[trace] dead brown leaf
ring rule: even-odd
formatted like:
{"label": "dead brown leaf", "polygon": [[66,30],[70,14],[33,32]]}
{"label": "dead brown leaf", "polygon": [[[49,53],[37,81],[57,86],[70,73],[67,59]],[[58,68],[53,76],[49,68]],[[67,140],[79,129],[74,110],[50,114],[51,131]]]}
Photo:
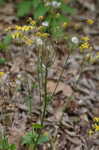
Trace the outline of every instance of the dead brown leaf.
{"label": "dead brown leaf", "polygon": [[60,83],[58,85],[56,89],[57,82],[53,81],[54,80],[49,80],[47,86],[49,92],[53,93],[56,87],[55,95],[56,94],[60,92],[64,92],[62,93],[66,96],[71,96],[72,92],[72,90],[70,86],[69,85],[62,82],[58,82]]}

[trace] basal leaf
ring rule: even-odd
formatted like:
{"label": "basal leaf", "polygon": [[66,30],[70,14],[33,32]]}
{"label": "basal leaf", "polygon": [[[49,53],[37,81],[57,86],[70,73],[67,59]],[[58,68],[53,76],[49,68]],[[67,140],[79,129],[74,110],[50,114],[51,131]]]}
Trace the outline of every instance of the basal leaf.
{"label": "basal leaf", "polygon": [[31,144],[37,139],[38,135],[38,134],[30,132],[28,132],[22,139],[22,145],[26,144],[27,145]]}
{"label": "basal leaf", "polygon": [[61,16],[56,19],[58,20],[56,20],[58,25],[60,25],[64,23],[65,22],[69,22],[70,21],[69,18],[68,18],[65,16],[61,15]]}
{"label": "basal leaf", "polygon": [[65,4],[61,4],[61,8],[64,13],[66,13],[73,14],[75,11],[75,9],[70,7],[71,6],[69,6]]}
{"label": "basal leaf", "polygon": [[36,124],[38,123],[34,124],[31,126],[35,129],[42,129],[44,127],[40,124]]}
{"label": "basal leaf", "polygon": [[44,16],[48,10],[49,8],[44,6],[43,2],[42,4],[41,2],[40,4],[36,9],[35,13],[34,14],[34,18],[37,19],[38,19],[39,16]]}
{"label": "basal leaf", "polygon": [[41,135],[38,140],[38,144],[42,144],[49,141],[49,137],[44,135]]}
{"label": "basal leaf", "polygon": [[0,64],[5,64],[6,60],[5,58],[0,58]]}
{"label": "basal leaf", "polygon": [[11,35],[7,35],[7,37],[6,35],[3,41],[3,43],[7,45],[11,43],[12,38]]}
{"label": "basal leaf", "polygon": [[32,7],[31,3],[32,5],[31,1],[27,0],[29,1],[23,1],[18,4],[17,9],[18,7],[17,15],[18,17],[22,17],[28,14],[30,11]]}
{"label": "basal leaf", "polygon": [[6,48],[6,44],[5,44],[2,42],[0,42],[0,51],[7,49]]}

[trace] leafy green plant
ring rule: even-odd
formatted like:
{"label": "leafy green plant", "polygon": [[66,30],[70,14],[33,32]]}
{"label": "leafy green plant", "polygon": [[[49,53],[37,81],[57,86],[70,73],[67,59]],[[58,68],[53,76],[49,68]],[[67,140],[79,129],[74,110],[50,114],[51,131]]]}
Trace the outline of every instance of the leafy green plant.
{"label": "leafy green plant", "polygon": [[8,47],[11,43],[12,39],[10,35],[6,35],[2,41],[0,41],[0,51],[4,51],[3,52],[7,50]]}
{"label": "leafy green plant", "polygon": [[40,124],[33,124],[32,127],[32,131],[28,132],[22,139],[22,145],[26,145],[28,149],[29,147],[29,150],[33,150],[37,147],[35,147],[36,144],[36,146],[44,143],[49,141],[49,139],[47,135],[41,134],[39,135],[37,132],[38,128],[39,130],[43,128],[44,127]]}
{"label": "leafy green plant", "polygon": [[9,144],[8,139],[6,136],[2,136],[0,139],[0,150],[16,150],[16,148],[15,144]]}
{"label": "leafy green plant", "polygon": [[33,15],[34,19],[37,20],[38,24],[40,24],[46,26],[46,31],[50,33],[51,33],[52,36],[55,37],[59,38],[64,35],[64,31],[62,27],[63,24],[69,22],[70,19],[67,16],[67,14],[72,15],[75,11],[76,10],[72,8],[62,0],[54,0],[56,1],[52,0],[53,1],[48,0],[44,1],[40,0],[32,0],[26,1],[28,0],[23,0],[22,2],[18,4],[17,8],[18,12],[17,10],[17,15],[18,17],[22,17],[28,15],[29,13]]}
{"label": "leafy green plant", "polygon": [[6,63],[6,59],[2,57],[1,59],[0,57],[0,65],[2,65]]}
{"label": "leafy green plant", "polygon": [[[30,90],[28,92],[29,97],[28,97],[30,113],[31,115],[32,109],[33,94],[31,97],[31,92],[33,92],[33,88],[37,88],[38,93],[41,105],[40,124],[34,124],[32,127],[32,131],[29,132],[23,137],[22,144],[27,146],[30,150],[35,150],[39,144],[41,144],[47,141],[47,139],[49,138],[42,134],[42,130],[47,113],[47,107],[50,101],[54,98],[56,90],[63,75],[65,67],[62,68],[59,78],[58,78],[56,86],[53,92],[52,92],[50,96],[48,90],[47,84],[48,86],[48,73],[52,64],[55,62],[56,54],[53,44],[53,40],[50,39],[50,34],[49,34],[45,31],[40,30],[40,27],[42,27],[42,26],[38,26],[35,21],[30,18],[28,19],[30,20],[29,25],[17,26],[16,26],[9,30],[10,33],[14,41],[15,40],[20,40],[20,42],[22,41],[23,43],[29,46],[30,46],[33,44],[35,44],[36,48],[37,59],[36,60],[37,74],[36,72],[37,78],[36,77],[37,85],[34,84],[31,91],[31,87]],[[86,53],[84,52],[90,51],[92,47],[90,44],[88,37],[83,37],[83,39],[81,40],[76,37],[71,37],[73,38],[67,39],[67,46],[70,51],[68,51],[68,55],[66,55],[66,60],[64,57],[64,66],[66,66],[71,55],[74,51],[74,48],[79,48],[79,52]],[[77,89],[76,87],[81,77],[81,74],[83,70],[85,63],[85,55],[84,56],[80,63],[80,68],[76,77],[75,88]],[[74,93],[72,92],[71,96],[70,94],[70,99],[72,98]],[[30,34],[28,35],[27,33],[29,32]]]}

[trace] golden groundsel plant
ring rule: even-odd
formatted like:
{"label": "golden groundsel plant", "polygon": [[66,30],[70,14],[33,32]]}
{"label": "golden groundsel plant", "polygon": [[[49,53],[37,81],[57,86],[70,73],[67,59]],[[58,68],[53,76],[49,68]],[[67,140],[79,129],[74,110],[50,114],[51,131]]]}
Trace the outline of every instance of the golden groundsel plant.
{"label": "golden groundsel plant", "polygon": [[88,135],[91,135],[97,132],[99,132],[99,117],[94,117],[93,120],[92,126],[88,133],[90,134]]}
{"label": "golden groundsel plant", "polygon": [[[34,42],[35,44],[35,38],[32,37],[37,37],[42,46],[42,41],[40,40],[44,40],[50,37],[50,34],[46,32],[45,27],[46,29],[46,27],[42,25],[38,26],[36,22],[36,21],[31,18],[27,19],[28,25],[24,25],[22,26],[16,25],[12,27],[10,27],[6,30],[10,33],[13,40],[17,40],[18,39],[23,41],[26,45],[31,46]],[[99,52],[95,53],[91,45],[90,38],[86,36],[83,36],[80,41],[80,43],[78,49],[79,47],[80,53],[85,53],[84,58],[87,61],[92,63],[98,60],[99,60]],[[45,61],[42,61],[41,56],[40,54],[38,58],[39,63],[38,68],[38,75],[40,72],[41,75],[45,75],[45,81],[44,79],[45,85],[46,85],[47,85],[47,76],[48,65],[46,66],[47,63],[42,63]],[[43,124],[46,112],[46,109],[48,101],[48,97],[46,89],[47,89],[47,86],[46,86],[45,87],[45,96],[42,114],[41,127]],[[89,134],[99,131],[99,118],[97,117],[96,116],[93,120],[93,122],[92,129],[89,130]],[[40,139],[40,134],[36,134],[34,133],[35,136],[33,137],[36,137],[36,140],[34,144],[34,146],[35,148],[38,143],[38,139]],[[68,25],[67,23],[63,23],[63,28],[67,27]],[[43,68],[41,67],[44,66],[43,69],[45,70],[44,74],[42,74],[42,70],[41,71],[39,70]],[[74,39],[76,45],[79,41],[80,40]],[[42,51],[43,51],[42,49],[38,51],[41,52],[43,55]],[[42,17],[39,19],[43,19],[43,15]],[[91,24],[93,23],[89,23],[87,24]],[[54,94],[50,96],[52,97]],[[95,54],[95,55],[92,54],[96,53]],[[40,77],[39,80],[41,79]],[[45,51],[44,55],[45,53],[46,53]],[[45,55],[44,56],[45,59]],[[47,56],[46,58],[48,58]],[[41,60],[42,62],[40,62]],[[39,68],[40,66],[41,68]],[[41,63],[43,64],[40,64]],[[1,74],[2,76],[2,73]]]}

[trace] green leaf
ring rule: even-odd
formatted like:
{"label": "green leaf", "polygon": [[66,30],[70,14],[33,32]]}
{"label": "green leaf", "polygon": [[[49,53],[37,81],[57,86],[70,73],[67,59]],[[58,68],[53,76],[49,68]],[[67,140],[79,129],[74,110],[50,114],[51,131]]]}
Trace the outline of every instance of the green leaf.
{"label": "green leaf", "polygon": [[39,16],[44,16],[49,9],[49,8],[44,6],[43,3],[40,3],[38,7],[36,9],[34,14],[34,18],[37,19],[38,19]]}
{"label": "green leaf", "polygon": [[51,25],[51,31],[52,37],[56,39],[56,38],[59,39],[64,35],[63,29],[60,27],[59,22],[58,24],[56,19],[54,19]]}
{"label": "green leaf", "polygon": [[18,9],[17,16],[20,17],[26,16],[30,11],[32,7],[31,3],[32,5],[31,1],[27,0],[29,1],[24,1],[20,2],[17,6]]}
{"label": "green leaf", "polygon": [[1,51],[5,49],[6,49],[6,44],[5,44],[2,42],[0,42],[0,49]]}
{"label": "green leaf", "polygon": [[32,86],[33,90],[35,88],[38,88],[38,85],[35,83],[33,83]]}
{"label": "green leaf", "polygon": [[0,0],[0,5],[4,4],[6,0]]}
{"label": "green leaf", "polygon": [[9,35],[5,36],[5,38],[1,41],[0,42],[0,50],[2,51],[6,50],[10,43],[11,43],[12,39],[10,35]]}
{"label": "green leaf", "polygon": [[44,135],[41,135],[38,140],[38,143],[36,144],[42,144],[49,141],[49,137]]}
{"label": "green leaf", "polygon": [[75,9],[70,7],[71,6],[69,6],[65,4],[61,4],[61,7],[62,11],[67,13],[72,14],[75,12]]}
{"label": "green leaf", "polygon": [[4,58],[0,58],[0,64],[5,64],[6,63],[6,59]]}
{"label": "green leaf", "polygon": [[12,39],[11,35],[7,35],[7,37],[6,35],[3,41],[4,44],[9,45],[11,43]]}
{"label": "green leaf", "polygon": [[45,22],[46,20],[49,24],[50,26],[52,19],[53,21],[52,15],[50,13],[46,18]]}
{"label": "green leaf", "polygon": [[34,124],[31,126],[35,129],[42,129],[44,127],[40,124]]}
{"label": "green leaf", "polygon": [[22,145],[26,144],[27,145],[33,144],[36,140],[38,136],[38,134],[34,132],[32,133],[33,132],[28,132],[22,139]]}
{"label": "green leaf", "polygon": [[9,149],[10,150],[16,150],[16,145],[14,144],[10,144]]}
{"label": "green leaf", "polygon": [[34,8],[38,7],[41,2],[40,0],[32,0],[32,4]]}
{"label": "green leaf", "polygon": [[58,25],[60,25],[64,23],[65,22],[69,22],[70,21],[69,18],[66,17],[62,15],[59,15],[61,16],[56,19],[58,20],[56,20]]}

